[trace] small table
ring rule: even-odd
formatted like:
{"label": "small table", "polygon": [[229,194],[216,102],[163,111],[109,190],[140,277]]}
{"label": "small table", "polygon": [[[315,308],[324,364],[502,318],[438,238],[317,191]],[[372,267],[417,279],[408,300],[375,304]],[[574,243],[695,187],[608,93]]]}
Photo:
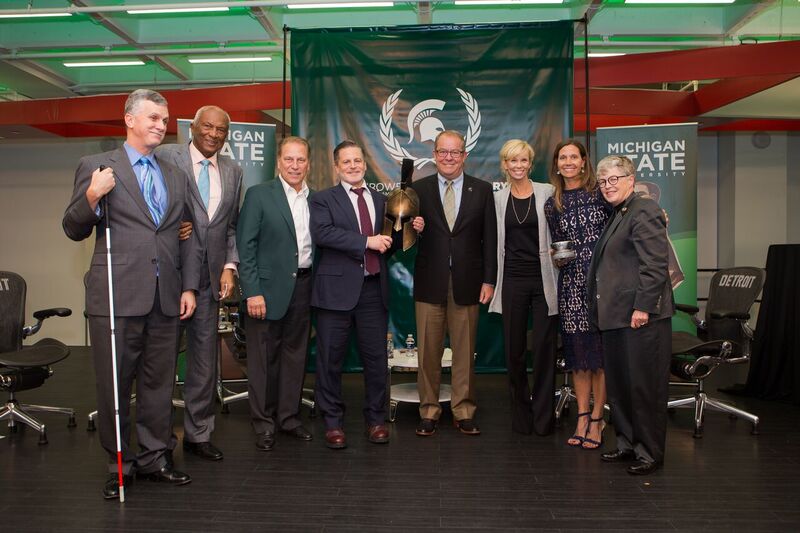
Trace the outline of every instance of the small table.
{"label": "small table", "polygon": [[[390,407],[389,418],[391,422],[395,422],[397,407],[401,402],[412,403],[419,403],[420,399],[416,383],[407,383],[391,385],[391,371],[404,372],[416,372],[419,367],[417,349],[395,349],[388,360],[390,388]],[[439,402],[450,402],[452,393],[451,385],[446,384],[440,384]],[[441,362],[442,368],[452,368],[452,352],[451,348],[445,348]]]}

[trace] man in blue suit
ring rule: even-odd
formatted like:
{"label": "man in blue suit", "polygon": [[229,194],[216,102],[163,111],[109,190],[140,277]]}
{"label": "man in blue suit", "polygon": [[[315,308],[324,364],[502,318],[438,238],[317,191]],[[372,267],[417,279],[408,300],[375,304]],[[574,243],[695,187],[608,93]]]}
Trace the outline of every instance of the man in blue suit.
{"label": "man in blue suit", "polygon": [[[366,435],[369,441],[376,444],[389,442],[389,431],[385,424],[387,397],[387,356],[385,346],[388,324],[388,305],[389,299],[387,257],[395,249],[392,238],[380,234],[384,217],[386,197],[368,189],[364,180],[366,165],[362,149],[352,141],[343,141],[334,150],[335,171],[341,183],[309,198],[311,236],[317,252],[312,292],[312,306],[316,308],[317,320],[316,402],[323,416],[326,429],[325,439],[327,448],[338,449],[347,447],[343,429],[344,405],[341,395],[341,374],[352,326],[355,326],[358,350],[364,366]],[[413,223],[415,230],[422,231],[425,222],[418,216]]]}

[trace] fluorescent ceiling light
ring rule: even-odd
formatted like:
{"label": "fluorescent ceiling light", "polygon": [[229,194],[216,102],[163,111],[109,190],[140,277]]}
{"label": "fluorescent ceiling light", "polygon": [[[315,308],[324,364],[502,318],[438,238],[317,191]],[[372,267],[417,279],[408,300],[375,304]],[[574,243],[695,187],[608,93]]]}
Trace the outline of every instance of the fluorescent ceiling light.
{"label": "fluorescent ceiling light", "polygon": [[272,61],[272,57],[266,56],[260,57],[224,57],[202,58],[189,58],[188,61],[193,64],[212,63],[222,63],[245,62],[261,62]]}
{"label": "fluorescent ceiling light", "polygon": [[287,8],[292,9],[330,9],[353,8],[372,8],[393,7],[395,2],[383,2],[377,1],[375,2],[345,2],[323,3],[293,4],[287,4]]}
{"label": "fluorescent ceiling light", "polygon": [[455,0],[454,4],[463,6],[476,5],[522,5],[545,4],[559,4],[563,3],[563,0]]}
{"label": "fluorescent ceiling light", "polygon": [[609,57],[622,56],[626,55],[625,53],[617,52],[590,52],[587,57]]}
{"label": "fluorescent ceiling light", "polygon": [[73,15],[71,13],[61,12],[35,12],[37,13],[13,14],[4,14],[0,13],[0,18],[32,18],[55,17],[69,17]]}
{"label": "fluorescent ceiling light", "polygon": [[625,4],[729,4],[734,3],[735,0],[625,0]]}
{"label": "fluorescent ceiling light", "polygon": [[145,9],[135,9],[127,10],[127,13],[136,15],[147,14],[181,13],[219,12],[225,12],[229,11],[229,7],[200,7],[194,8],[188,7],[186,8],[167,8]]}
{"label": "fluorescent ceiling light", "polygon": [[125,61],[80,62],[65,62],[63,63],[65,67],[101,67],[124,66],[140,66],[146,64],[140,60],[124,60]]}

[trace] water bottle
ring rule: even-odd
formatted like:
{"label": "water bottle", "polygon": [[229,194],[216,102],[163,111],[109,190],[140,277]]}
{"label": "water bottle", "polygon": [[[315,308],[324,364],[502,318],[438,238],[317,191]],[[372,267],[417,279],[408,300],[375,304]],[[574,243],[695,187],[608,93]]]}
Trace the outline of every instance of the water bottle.
{"label": "water bottle", "polygon": [[412,334],[408,334],[405,341],[405,346],[407,350],[412,351],[415,349],[415,342],[414,338]]}

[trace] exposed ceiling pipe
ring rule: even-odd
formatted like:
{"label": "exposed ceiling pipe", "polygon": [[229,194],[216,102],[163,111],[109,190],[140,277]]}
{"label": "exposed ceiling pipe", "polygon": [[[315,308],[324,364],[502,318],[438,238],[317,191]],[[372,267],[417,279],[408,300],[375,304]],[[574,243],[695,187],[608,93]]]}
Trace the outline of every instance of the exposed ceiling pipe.
{"label": "exposed ceiling pipe", "polygon": [[10,53],[0,54],[0,60],[56,59],[79,58],[95,58],[144,55],[153,56],[176,55],[202,55],[227,54],[257,54],[282,52],[282,46],[252,46],[250,47],[236,47],[232,48],[224,47],[187,48],[171,49],[159,49],[139,48],[127,50],[108,50],[61,52],[52,52]]}

